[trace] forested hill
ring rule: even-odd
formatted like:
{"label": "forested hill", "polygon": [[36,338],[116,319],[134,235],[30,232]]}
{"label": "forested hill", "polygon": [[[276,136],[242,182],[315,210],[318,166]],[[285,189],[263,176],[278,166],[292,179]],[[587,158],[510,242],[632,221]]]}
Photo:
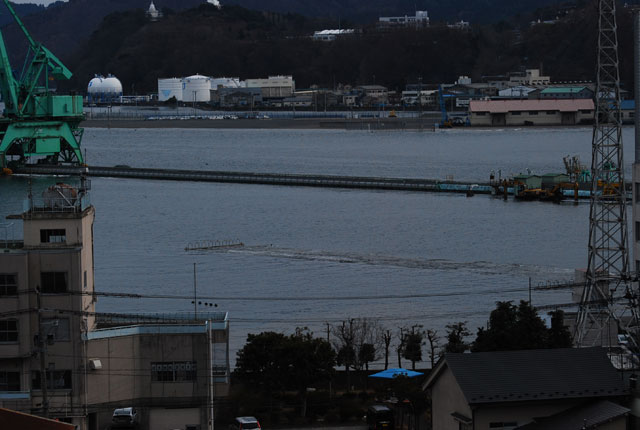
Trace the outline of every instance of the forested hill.
{"label": "forested hill", "polygon": [[[87,83],[94,73],[113,73],[122,80],[126,93],[155,91],[157,78],[189,75],[199,73],[214,76],[260,77],[275,74],[293,74],[300,89],[314,84],[331,88],[338,84],[382,84],[400,91],[408,82],[452,82],[460,75],[469,75],[477,82],[482,76],[502,74],[525,67],[532,68],[540,67],[556,81],[594,80],[597,27],[597,14],[594,6],[576,10],[555,24],[528,26],[518,29],[505,24],[474,26],[469,30],[457,30],[438,24],[426,29],[381,32],[366,27],[362,33],[330,43],[314,42],[309,37],[313,30],[323,28],[326,23],[297,15],[264,13],[228,6],[220,10],[206,4],[194,9],[172,14],[157,22],[149,22],[142,11],[126,12],[110,15],[68,64],[76,76],[69,89],[84,91]],[[618,21],[622,79],[629,89],[632,81],[632,34],[631,17],[627,11],[620,9]]]}
{"label": "forested hill", "polygon": [[238,5],[251,9],[284,13],[296,13],[312,17],[327,17],[347,19],[353,22],[363,24],[377,21],[379,16],[396,16],[413,15],[415,10],[426,10],[433,20],[450,22],[463,20],[475,23],[494,23],[520,15],[529,15],[538,9],[550,6],[569,7],[575,5],[582,7],[588,0],[567,1],[549,0],[395,0],[221,0],[224,5]]}
{"label": "forested hill", "polygon": [[[553,0],[331,0],[221,0],[223,5],[237,5],[253,10],[277,12],[283,14],[294,13],[313,18],[330,18],[335,25],[372,24],[380,16],[413,15],[416,9],[428,11],[433,21],[455,21],[464,20],[474,23],[494,23],[504,20],[544,19],[555,10],[579,6],[591,0],[576,0],[565,2]],[[73,52],[98,28],[104,17],[112,13],[148,8],[151,0],[71,0],[57,2],[45,7],[34,4],[14,4],[19,15],[24,17],[24,22],[34,37],[63,59]],[[180,11],[202,5],[206,0],[153,0],[158,9]],[[26,46],[15,24],[3,29],[10,53],[24,51]],[[0,5],[0,27],[12,22],[4,7]],[[22,59],[19,53],[16,59],[19,63]]]}

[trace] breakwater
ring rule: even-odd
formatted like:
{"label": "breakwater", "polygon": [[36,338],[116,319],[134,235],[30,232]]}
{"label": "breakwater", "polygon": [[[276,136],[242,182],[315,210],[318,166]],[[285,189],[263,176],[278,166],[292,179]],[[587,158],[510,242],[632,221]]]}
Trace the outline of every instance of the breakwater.
{"label": "breakwater", "polygon": [[[88,166],[88,176],[163,180],[253,184],[288,186],[298,186],[384,190],[435,192],[473,193],[488,194],[492,193],[492,188],[489,184],[449,181],[444,182],[433,179],[366,177],[328,175],[264,173],[163,169],[139,168],[125,166],[107,167],[103,166]],[[31,166],[14,169],[16,174],[54,175],[79,175],[84,169],[83,167],[67,166]]]}

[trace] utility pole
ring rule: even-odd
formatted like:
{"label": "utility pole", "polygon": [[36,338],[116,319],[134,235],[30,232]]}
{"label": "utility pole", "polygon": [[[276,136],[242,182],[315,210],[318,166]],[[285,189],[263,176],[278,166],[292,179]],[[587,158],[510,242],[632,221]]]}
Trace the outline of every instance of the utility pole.
{"label": "utility pole", "polygon": [[36,292],[38,316],[38,351],[40,358],[40,379],[42,395],[42,405],[43,417],[49,417],[49,409],[47,387],[47,370],[45,365],[46,359],[45,355],[46,353],[46,334],[43,326],[42,315],[41,293],[39,287],[37,287]]}
{"label": "utility pole", "polygon": [[194,262],[193,265],[193,278],[194,298],[194,320],[197,320],[197,287],[196,268],[196,264],[198,264]]}
{"label": "utility pole", "polygon": [[637,306],[628,306],[637,295],[630,282],[627,229],[626,206],[621,120],[619,66],[615,0],[599,0],[599,20],[597,81],[595,97],[595,111],[592,143],[591,190],[588,254],[588,266],[573,339],[577,346],[610,345],[611,333],[608,328],[612,319],[617,333],[637,326]]}

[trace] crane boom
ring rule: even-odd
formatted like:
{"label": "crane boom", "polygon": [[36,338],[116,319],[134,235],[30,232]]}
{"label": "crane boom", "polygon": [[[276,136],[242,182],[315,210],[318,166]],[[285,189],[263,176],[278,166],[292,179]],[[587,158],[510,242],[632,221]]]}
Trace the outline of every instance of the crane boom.
{"label": "crane boom", "polygon": [[78,126],[84,118],[81,96],[71,95],[59,95],[49,89],[50,81],[71,79],[72,72],[49,50],[33,38],[11,5],[8,0],[3,0],[5,6],[28,41],[29,49],[24,73],[18,78],[14,75],[4,39],[0,30],[0,88],[5,104],[3,116],[0,120],[0,168],[6,167],[8,163],[7,157],[12,157],[14,162],[21,164],[36,161],[41,162],[44,156],[47,162],[79,164],[83,162],[80,146],[83,130]]}

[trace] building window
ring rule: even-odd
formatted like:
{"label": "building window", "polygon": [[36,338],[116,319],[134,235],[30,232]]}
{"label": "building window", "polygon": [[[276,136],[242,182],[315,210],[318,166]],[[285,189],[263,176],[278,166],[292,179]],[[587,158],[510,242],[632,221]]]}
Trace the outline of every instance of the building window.
{"label": "building window", "polygon": [[195,381],[197,376],[197,366],[196,362],[151,362],[151,374],[153,382],[172,382]]}
{"label": "building window", "polygon": [[40,229],[40,239],[41,243],[66,243],[66,229]]}
{"label": "building window", "polygon": [[41,272],[41,283],[42,293],[50,294],[65,293],[67,290],[67,272]]}
{"label": "building window", "polygon": [[538,111],[529,111],[529,115],[538,115]]}
{"label": "building window", "polygon": [[7,319],[5,320],[0,320],[0,343],[7,343],[18,342],[18,319]]}
{"label": "building window", "polygon": [[47,340],[51,340],[55,342],[62,341],[70,341],[70,323],[68,318],[44,318],[43,323],[45,330],[48,334],[47,336]]}
{"label": "building window", "polygon": [[549,115],[555,115],[556,113],[557,112],[552,110],[550,111],[546,111],[546,114]]}
{"label": "building window", "polygon": [[[46,372],[47,378],[47,389],[55,390],[60,389],[72,389],[72,374],[71,370],[49,370]],[[41,376],[40,371],[32,371],[32,389],[42,389],[41,380]]]}
{"label": "building window", "polygon": [[521,115],[521,112],[517,111],[515,112],[511,112],[511,114],[515,116],[517,115]]}
{"label": "building window", "polygon": [[3,392],[12,391],[20,391],[20,372],[10,371],[0,371],[0,392],[5,391]]}
{"label": "building window", "polygon": [[485,116],[486,114],[486,112],[476,112],[476,115],[479,116]]}
{"label": "building window", "polygon": [[0,296],[12,296],[17,295],[17,276],[14,274],[0,274]]}

